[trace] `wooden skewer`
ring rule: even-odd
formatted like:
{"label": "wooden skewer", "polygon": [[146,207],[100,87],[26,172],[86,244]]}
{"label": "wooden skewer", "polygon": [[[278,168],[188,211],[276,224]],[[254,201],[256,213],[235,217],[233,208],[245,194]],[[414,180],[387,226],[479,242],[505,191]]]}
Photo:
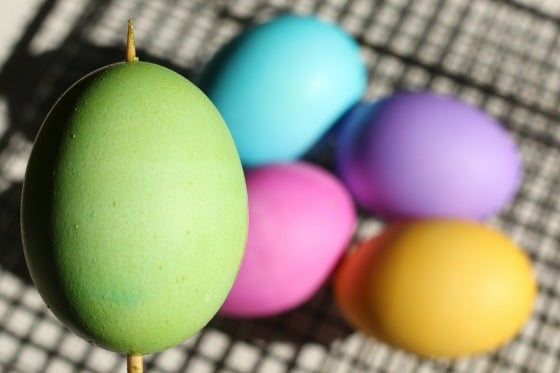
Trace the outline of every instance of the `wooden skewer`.
{"label": "wooden skewer", "polygon": [[[126,47],[126,62],[133,62],[138,60],[136,53],[133,26],[133,20],[128,20],[127,40]],[[127,355],[127,373],[144,373],[143,360],[143,356],[140,354]]]}
{"label": "wooden skewer", "polygon": [[138,60],[138,57],[136,56],[136,52],[134,36],[133,25],[133,20],[128,20],[127,42],[126,47],[126,62],[133,62]]}
{"label": "wooden skewer", "polygon": [[144,372],[143,365],[143,356],[141,355],[128,355],[127,358],[127,373],[142,373]]}

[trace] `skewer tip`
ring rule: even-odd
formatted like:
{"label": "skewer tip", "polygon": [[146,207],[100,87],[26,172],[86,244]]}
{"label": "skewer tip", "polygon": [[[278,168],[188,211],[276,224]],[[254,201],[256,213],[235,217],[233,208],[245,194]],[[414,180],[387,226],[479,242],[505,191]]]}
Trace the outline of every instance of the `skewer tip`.
{"label": "skewer tip", "polygon": [[126,62],[131,62],[138,61],[138,57],[136,55],[135,41],[134,39],[133,20],[129,18],[128,23],[127,39],[126,52]]}

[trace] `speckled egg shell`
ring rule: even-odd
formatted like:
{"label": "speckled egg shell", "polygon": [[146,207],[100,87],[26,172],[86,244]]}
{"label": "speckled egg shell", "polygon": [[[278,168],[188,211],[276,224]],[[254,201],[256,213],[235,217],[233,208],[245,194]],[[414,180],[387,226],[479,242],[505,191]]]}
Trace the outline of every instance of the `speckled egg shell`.
{"label": "speckled egg shell", "polygon": [[199,89],[178,74],[158,65],[140,62],[112,65],[98,70],[80,80],[62,96],[47,116],[36,139],[30,158],[23,187],[21,218],[24,253],[33,282],[55,316],[79,335],[105,348],[127,354],[156,352],[181,342],[204,326],[220,307],[234,281],[244,249],[247,225],[247,197],[242,168],[233,141],[219,113]]}

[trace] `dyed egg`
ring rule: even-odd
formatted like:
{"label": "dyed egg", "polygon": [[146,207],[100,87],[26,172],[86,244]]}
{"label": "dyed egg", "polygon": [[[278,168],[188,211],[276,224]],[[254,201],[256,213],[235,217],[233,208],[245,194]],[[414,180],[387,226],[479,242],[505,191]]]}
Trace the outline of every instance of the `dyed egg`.
{"label": "dyed egg", "polygon": [[344,251],[352,236],[356,220],[356,215],[350,196],[335,177],[314,165],[302,162],[290,164],[277,164],[258,167],[249,171],[246,176],[249,201],[249,230],[246,250],[237,279],[220,312],[231,316],[246,317],[271,316],[297,307],[310,298],[324,283]]}
{"label": "dyed egg", "polygon": [[507,132],[498,122],[482,111],[452,98],[439,96],[428,92],[406,92],[397,94],[376,103],[362,103],[346,116],[342,124],[336,150],[336,167],[338,173],[359,204],[370,212],[389,218],[485,218],[497,212],[511,200],[519,186],[522,172],[518,150]]}
{"label": "dyed egg", "polygon": [[36,138],[29,161],[23,188],[21,218],[24,253],[33,282],[55,316],[77,334],[104,348],[126,354],[154,353],[181,342],[202,328],[218,310],[232,285],[242,257],[247,229],[247,196],[241,164],[228,129],[214,106],[197,87],[173,71],[154,64],[135,61],[111,65],[93,72],[74,84],[56,103],[46,118]]}
{"label": "dyed egg", "polygon": [[452,358],[492,351],[513,338],[530,315],[536,292],[536,286],[527,255],[500,232],[475,222],[447,220],[425,220],[391,224],[379,235],[359,245],[345,257],[336,274],[334,284],[336,301],[349,322],[366,333],[392,345],[423,356]]}
{"label": "dyed egg", "polygon": [[211,60],[197,82],[217,107],[230,129],[244,165],[249,167],[269,163],[293,160],[303,155],[336,120],[353,104],[359,101],[365,90],[367,81],[367,72],[356,41],[340,27],[312,16],[284,15],[265,23],[255,26],[231,41]]}

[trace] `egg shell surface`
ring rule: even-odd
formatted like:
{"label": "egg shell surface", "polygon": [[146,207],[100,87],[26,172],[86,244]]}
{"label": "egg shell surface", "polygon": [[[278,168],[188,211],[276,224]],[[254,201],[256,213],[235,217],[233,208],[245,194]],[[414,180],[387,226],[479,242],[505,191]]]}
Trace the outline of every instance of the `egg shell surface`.
{"label": "egg shell surface", "polygon": [[293,309],[308,300],[324,283],[346,248],[352,236],[356,221],[356,213],[350,196],[338,180],[325,170],[308,163],[297,162],[288,164],[276,164],[257,167],[247,172],[246,178],[249,200],[249,231],[246,249],[238,276],[221,310],[222,314],[239,317],[256,317],[271,316]]}
{"label": "egg shell surface", "polygon": [[351,113],[344,118],[336,148],[336,170],[358,203],[369,212],[389,218],[459,218],[482,219],[496,213],[512,199],[520,184],[522,176],[521,160],[515,144],[505,129],[492,117],[480,110],[456,99],[437,95],[429,92],[401,92],[375,103],[363,103],[354,108]]}
{"label": "egg shell surface", "polygon": [[344,258],[336,273],[334,282],[335,298],[346,319],[360,330],[396,347],[427,357],[455,358],[492,351],[513,338],[530,315],[536,292],[536,285],[528,258],[510,239],[494,229],[471,221],[445,220],[422,220],[409,222],[392,223],[378,235],[361,243]]}
{"label": "egg shell surface", "polygon": [[172,70],[151,63],[133,62],[111,65],[89,74],[74,85],[59,99],[46,118],[36,138],[29,161],[23,188],[21,218],[24,253],[33,282],[55,316],[77,334],[102,347],[125,354],[157,352],[181,342],[202,328],[218,310],[232,285],[240,263],[246,238],[247,222],[247,196],[241,164],[227,127],[213,105],[197,87]]}
{"label": "egg shell surface", "polygon": [[357,44],[351,36],[338,26],[313,16],[289,15],[280,16],[251,28],[224,46],[208,64],[200,76],[197,84],[204,90],[223,116],[231,131],[244,166],[251,167],[263,164],[293,160],[303,155],[351,105],[359,101],[365,90],[367,82],[367,72]]}

